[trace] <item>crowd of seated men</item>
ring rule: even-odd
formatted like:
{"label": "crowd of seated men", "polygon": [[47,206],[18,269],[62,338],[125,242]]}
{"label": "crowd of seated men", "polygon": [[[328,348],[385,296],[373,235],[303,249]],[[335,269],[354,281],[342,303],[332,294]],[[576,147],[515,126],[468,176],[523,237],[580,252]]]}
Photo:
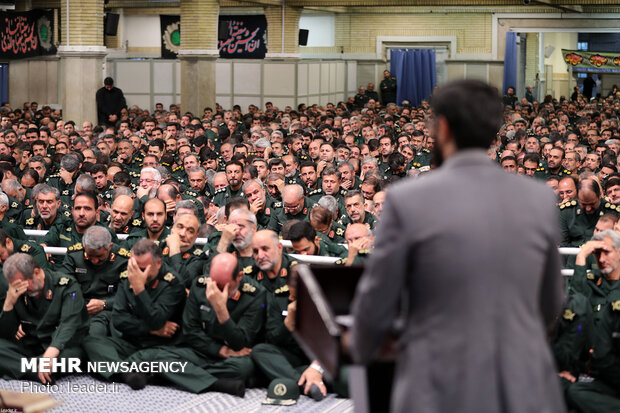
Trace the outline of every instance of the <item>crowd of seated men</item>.
{"label": "crowd of seated men", "polygon": [[[304,392],[319,401],[329,389],[344,394],[342,383],[327,383],[319,362],[308,360],[292,337],[296,307],[294,286],[289,285],[291,270],[303,254],[335,258],[340,265],[362,265],[372,252],[374,230],[380,221],[385,192],[400,179],[421,179],[438,165],[433,153],[432,119],[426,101],[420,107],[381,105],[373,99],[351,99],[346,103],[278,108],[268,102],[263,110],[251,104],[246,114],[237,105],[231,110],[205,108],[202,114],[183,113],[176,104],[166,110],[159,103],[152,113],[135,107],[122,110],[116,123],[99,125],[61,120],[61,112],[27,103],[23,109],[0,108],[0,254],[4,275],[0,280],[3,311],[0,320],[1,345],[9,361],[0,363],[2,377],[48,381],[54,378],[42,372],[33,378],[18,371],[21,356],[78,357],[96,361],[189,361],[183,374],[109,374],[98,378],[124,381],[137,390],[152,382],[171,384],[193,392],[220,391],[243,396],[246,386],[266,385],[271,379],[286,378],[298,381]],[[612,236],[620,209],[620,177],[618,161],[620,101],[613,96],[589,101],[578,95],[571,101],[513,99],[505,107],[505,122],[488,156],[507,172],[546,183],[557,195],[561,246],[594,245],[564,263],[576,272],[568,284],[567,308],[550,337],[570,404],[581,412],[597,404],[579,399],[603,392],[587,386],[603,383],[615,392],[614,377],[588,369],[599,356],[613,365],[618,350],[615,312],[620,313],[620,297],[613,296],[615,271],[607,256],[620,247]],[[66,255],[47,255],[43,247],[66,247]],[[45,230],[43,238],[27,237],[23,229]],[[601,239],[589,241],[597,233],[608,234]],[[620,393],[605,396],[620,402]],[[595,320],[608,313],[604,323]]]}

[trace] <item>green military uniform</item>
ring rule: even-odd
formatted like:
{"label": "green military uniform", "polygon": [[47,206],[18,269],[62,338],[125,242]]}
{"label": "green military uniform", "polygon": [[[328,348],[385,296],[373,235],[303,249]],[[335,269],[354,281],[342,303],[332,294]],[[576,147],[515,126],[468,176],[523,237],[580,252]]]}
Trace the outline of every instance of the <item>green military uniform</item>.
{"label": "green military uniform", "polygon": [[[551,344],[552,350],[558,367],[558,371],[568,371],[575,377],[579,376],[580,371],[585,371],[586,366],[584,362],[588,357],[587,350],[591,347],[589,342],[592,326],[592,309],[588,298],[582,294],[575,292],[571,290],[561,316],[558,321]],[[566,389],[570,383],[567,379],[561,379],[562,386]]]}
{"label": "green military uniform", "polygon": [[294,175],[290,177],[286,177],[285,180],[286,185],[290,185],[297,184],[303,187],[304,187],[304,185],[299,173],[299,171],[296,171]]}
{"label": "green military uniform", "polygon": [[257,223],[257,230],[267,229],[271,220],[272,216],[282,209],[282,203],[279,201],[275,202],[275,201],[270,204],[265,206],[262,211],[258,211],[256,215]]}
{"label": "green military uniform", "polygon": [[28,241],[13,239],[13,253],[24,253],[32,256],[42,269],[46,269],[49,264],[44,250],[41,246],[36,243]]}
{"label": "green military uniform", "polygon": [[424,147],[417,151],[411,163],[412,167],[417,169],[426,166],[430,166],[432,158],[432,154],[430,150]]}
{"label": "green military uniform", "polygon": [[226,203],[229,199],[237,197],[245,197],[245,195],[241,188],[237,191],[233,191],[229,186],[218,190],[214,192],[213,198],[211,202],[215,205],[219,207],[225,206]]}
{"label": "green military uniform", "polygon": [[[115,233],[119,234],[129,234],[140,230],[144,228],[144,223],[142,219],[135,217],[134,213],[134,217],[130,218],[126,226],[125,226],[119,231]],[[111,215],[108,214],[106,218],[101,221],[105,226],[110,227],[111,230],[114,231],[110,226],[111,220]]]}
{"label": "green military uniform", "polygon": [[617,215],[618,211],[616,205],[606,202],[602,200],[597,210],[590,214],[586,214],[582,209],[577,200],[572,200],[564,203],[559,206],[560,210],[560,226],[562,234],[562,240],[560,245],[563,247],[578,247],[582,245],[592,237],[595,226],[600,216],[607,214]]}
{"label": "green military uniform", "polygon": [[[204,255],[202,256],[206,257],[206,261],[203,266],[202,274],[209,274],[211,261],[218,254],[217,247],[221,238],[222,233],[219,230],[209,235],[208,241],[203,248]],[[252,269],[255,264],[253,256],[246,257],[242,257],[231,242],[227,249],[227,251],[235,256],[239,262],[239,267],[243,269],[245,274],[248,275],[252,273]]]}
{"label": "green military uniform", "polygon": [[321,239],[330,241],[337,244],[346,243],[346,241],[344,237],[346,229],[342,224],[336,221],[332,221],[332,225],[327,235],[317,231],[317,234]]}
{"label": "green military uniform", "polygon": [[8,221],[6,217],[0,221],[0,229],[4,230],[12,239],[16,239],[27,240],[27,237],[24,232],[22,228],[15,224]]}
{"label": "green military uniform", "polygon": [[205,223],[204,207],[202,203],[195,196],[189,195],[185,193],[182,193],[181,196],[182,200],[188,200],[194,204],[197,208],[197,217],[200,223],[203,224]]}
{"label": "green military uniform", "polygon": [[[120,273],[121,280],[116,294],[112,316],[113,337],[103,337],[89,336],[84,341],[83,346],[91,361],[122,361],[138,350],[168,344],[176,344],[179,340],[180,334],[176,334],[171,338],[162,338],[149,332],[161,329],[167,321],[180,322],[180,313],[183,307],[185,294],[185,289],[176,276],[169,272],[166,266],[162,265],[156,278],[150,282],[140,294],[135,295],[127,278],[127,272]],[[106,378],[111,378],[112,372],[100,373]]]}
{"label": "green military uniform", "polygon": [[302,221],[308,221],[308,214],[312,208],[316,204],[306,196],[304,199],[304,207],[298,214],[294,215],[289,213],[285,213],[283,208],[279,208],[271,211],[271,219],[268,225],[267,224],[267,229],[273,230],[277,233],[280,233],[283,225],[287,221],[296,219]]}
{"label": "green military uniform", "polygon": [[[347,192],[347,190],[341,187],[337,193],[332,195],[338,202],[339,213],[338,216],[343,216],[346,212],[345,202],[344,197]],[[309,198],[313,203],[318,204],[320,198],[326,195],[321,187],[317,189],[309,192],[307,198]]]}
{"label": "green military uniform", "polygon": [[[149,238],[148,229],[144,228],[145,229],[140,229],[136,231],[129,233],[127,238],[123,242],[119,243],[125,248],[129,250],[141,239]],[[170,229],[168,227],[164,227],[164,229],[157,240],[153,242],[159,245],[164,242],[167,237],[170,233]]]}
{"label": "green military uniform", "polygon": [[[372,250],[370,249],[364,249],[358,251],[353,260],[353,265],[364,265],[369,258]],[[335,264],[340,265],[345,265],[348,261],[348,256],[345,258],[343,258],[336,261]]]}
{"label": "green military uniform", "polygon": [[33,218],[31,212],[33,208],[26,208],[20,220],[21,224],[24,228],[30,229],[43,230],[49,230],[53,226],[59,226],[61,229],[66,227],[72,223],[71,212],[66,210],[64,211],[58,210],[56,217],[53,222],[49,225],[45,224],[42,218],[37,213]]}
{"label": "green military uniform", "polygon": [[[572,289],[588,298],[592,311],[592,324],[586,348],[578,349],[588,357],[584,371],[594,378],[592,382],[580,381],[569,385],[566,393],[569,404],[582,412],[605,412],[620,411],[620,353],[617,342],[620,331],[620,280],[608,280],[604,278],[597,279],[593,273],[586,273],[585,266],[576,266],[573,278]],[[588,351],[589,347],[593,350],[590,355]]]}
{"label": "green military uniform", "polygon": [[338,244],[334,243],[330,241],[323,240],[319,238],[319,247],[318,251],[316,251],[315,255],[322,256],[345,258],[348,256],[348,249]]}
{"label": "green military uniform", "polygon": [[19,219],[25,209],[25,205],[21,202],[15,198],[11,197],[7,195],[9,202],[8,208],[5,214],[4,220],[6,220],[10,223],[15,224],[19,224]]}
{"label": "green military uniform", "polygon": [[126,270],[130,255],[129,251],[116,245],[113,245],[108,258],[99,265],[92,264],[87,258],[82,244],[77,244],[68,248],[67,254],[62,266],[61,272],[73,276],[80,285],[86,304],[92,299],[102,300],[106,303],[103,311],[89,317],[89,334],[95,336],[109,336],[109,328],[115,296],[120,279],[120,274]]}
{"label": "green military uniform", "polygon": [[[375,216],[371,213],[366,211],[364,219],[362,223],[368,227],[369,229],[374,230],[376,225],[378,222]],[[347,215],[346,217],[342,219],[340,223],[345,227],[353,223],[350,217]]]}
{"label": "green military uniform", "polygon": [[[58,358],[81,357],[80,341],[87,332],[87,314],[79,284],[71,277],[45,270],[45,280],[42,293],[38,298],[31,297],[26,293],[19,297],[12,311],[4,311],[0,313],[0,351],[2,355],[2,363],[0,363],[0,376],[6,379],[18,379],[26,376],[21,371],[21,357],[40,357],[48,347],[54,347],[60,350]],[[21,340],[15,341],[14,337],[21,325],[25,335]]]}
{"label": "green military uniform", "polygon": [[179,360],[188,362],[183,373],[163,373],[164,377],[178,386],[191,392],[198,393],[205,391],[220,378],[226,378],[247,381],[253,374],[254,368],[250,357],[230,357],[224,360],[217,354],[224,345],[235,351],[253,347],[263,327],[267,292],[256,281],[246,276],[242,277],[238,290],[227,300],[227,307],[230,317],[225,323],[220,324],[215,313],[205,294],[208,277],[204,276],[195,280],[190,291],[183,315],[183,347],[164,346],[157,349],[141,351],[131,356],[127,361]]}
{"label": "green military uniform", "polygon": [[539,179],[543,179],[543,180],[552,175],[557,175],[555,176],[563,177],[570,176],[571,172],[565,168],[561,167],[557,174],[552,174],[548,168],[547,166],[541,166],[539,165],[534,175],[534,177]]}
{"label": "green military uniform", "polygon": [[55,174],[49,176],[46,182],[48,185],[57,188],[60,192],[60,199],[61,203],[65,208],[69,209],[73,202],[72,197],[74,193],[75,187],[75,182],[78,176],[77,173],[74,177],[73,180],[70,184],[66,184],[64,180],[60,178],[59,174]]}
{"label": "green military uniform", "polygon": [[267,297],[267,309],[265,331],[265,342],[257,345],[253,348],[251,356],[259,369],[271,380],[278,378],[287,378],[297,381],[302,373],[308,366],[309,360],[297,343],[292,334],[284,325],[284,320],[287,315],[287,309],[290,302],[290,291],[287,282],[291,266],[297,264],[287,254],[283,252],[281,267],[277,277],[270,279],[264,272],[259,270],[256,275],[256,279],[269,293]]}
{"label": "green military uniform", "polygon": [[207,254],[199,247],[195,246],[191,247],[188,251],[169,256],[169,249],[164,240],[164,243],[160,245],[162,249],[163,260],[168,266],[174,274],[178,276],[179,280],[184,286],[186,288],[190,288],[192,283],[195,278],[202,274],[203,267],[207,261]]}
{"label": "green military uniform", "polygon": [[[58,226],[52,226],[45,237],[40,240],[40,244],[52,247],[64,247],[68,248],[77,244],[81,244],[83,234],[78,233],[73,222],[68,226],[62,228]],[[63,261],[64,256],[60,255],[52,256],[52,258],[49,262],[56,266],[55,268],[59,268]],[[118,243],[118,239],[115,233],[108,227],[96,221],[95,225],[104,227],[109,231],[112,236],[112,243]]]}

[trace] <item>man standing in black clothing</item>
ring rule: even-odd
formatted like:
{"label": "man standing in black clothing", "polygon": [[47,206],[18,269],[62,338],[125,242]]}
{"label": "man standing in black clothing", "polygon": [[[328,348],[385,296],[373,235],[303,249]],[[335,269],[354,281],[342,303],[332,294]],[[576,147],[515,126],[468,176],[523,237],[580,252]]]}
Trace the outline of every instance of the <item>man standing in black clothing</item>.
{"label": "man standing in black clothing", "polygon": [[382,101],[382,105],[385,106],[389,103],[396,103],[396,97],[397,89],[396,80],[387,69],[384,72],[384,79],[380,84],[381,95]]}
{"label": "man standing in black clothing", "polygon": [[588,101],[592,98],[593,94],[594,87],[596,86],[596,82],[593,80],[592,76],[589,72],[584,80],[583,87],[583,94],[588,100]]}
{"label": "man standing in black clothing", "polygon": [[127,107],[124,95],[121,89],[115,87],[113,79],[110,76],[104,79],[104,86],[97,91],[96,96],[98,119],[99,124],[115,124],[120,118],[120,113],[122,109]]}

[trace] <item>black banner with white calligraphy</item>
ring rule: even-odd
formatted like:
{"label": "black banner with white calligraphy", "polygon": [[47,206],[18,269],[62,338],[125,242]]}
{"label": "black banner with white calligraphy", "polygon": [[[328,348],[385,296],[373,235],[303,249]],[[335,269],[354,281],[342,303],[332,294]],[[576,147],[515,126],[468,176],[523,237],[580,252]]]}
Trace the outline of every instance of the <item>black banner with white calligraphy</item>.
{"label": "black banner with white calligraphy", "polygon": [[264,59],[267,49],[266,39],[267,37],[267,21],[264,15],[237,15],[235,16],[220,16],[219,21],[226,29],[226,36],[222,39],[218,40],[218,47],[221,58]]}
{"label": "black banner with white calligraphy", "polygon": [[46,10],[33,10],[28,12],[0,12],[0,58],[9,59],[16,59],[46,55],[52,55],[56,53],[53,36],[53,12]]}

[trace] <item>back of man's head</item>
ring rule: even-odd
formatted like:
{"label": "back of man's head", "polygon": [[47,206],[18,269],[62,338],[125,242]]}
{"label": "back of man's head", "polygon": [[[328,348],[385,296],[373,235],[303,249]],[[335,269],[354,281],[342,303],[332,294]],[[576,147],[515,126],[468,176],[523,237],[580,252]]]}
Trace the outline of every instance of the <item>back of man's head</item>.
{"label": "back of man's head", "polygon": [[436,118],[442,117],[446,119],[458,149],[473,148],[487,149],[495,138],[503,119],[503,107],[497,89],[481,81],[475,80],[457,80],[439,88],[434,94],[431,101],[432,110]]}

